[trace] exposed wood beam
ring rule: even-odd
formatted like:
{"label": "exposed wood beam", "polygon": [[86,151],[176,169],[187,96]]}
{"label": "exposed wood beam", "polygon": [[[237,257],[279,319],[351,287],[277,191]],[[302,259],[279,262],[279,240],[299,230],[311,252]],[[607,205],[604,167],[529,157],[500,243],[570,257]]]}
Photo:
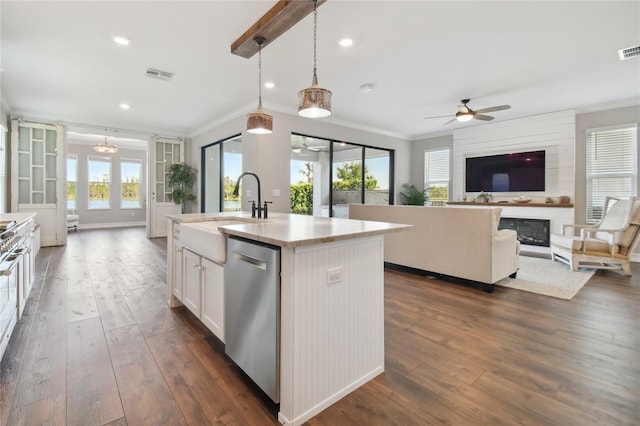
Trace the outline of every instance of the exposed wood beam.
{"label": "exposed wood beam", "polygon": [[[231,53],[241,56],[248,59],[258,52],[258,47],[253,41],[255,37],[264,37],[265,43],[261,46],[264,48],[273,41],[306,16],[313,11],[314,3],[312,0],[280,0],[231,45]],[[317,0],[317,6],[321,5],[327,0]]]}

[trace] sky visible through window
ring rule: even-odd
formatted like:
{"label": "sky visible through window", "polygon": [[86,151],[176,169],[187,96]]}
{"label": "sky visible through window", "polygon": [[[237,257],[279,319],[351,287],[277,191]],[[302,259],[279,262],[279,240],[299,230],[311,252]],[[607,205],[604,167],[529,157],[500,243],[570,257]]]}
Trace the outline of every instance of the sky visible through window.
{"label": "sky visible through window", "polygon": [[89,182],[102,182],[104,178],[108,183],[110,180],[110,164],[108,161],[94,160],[89,160]]}
{"label": "sky visible through window", "polygon": [[123,182],[140,182],[141,172],[141,163],[137,162],[123,161],[122,164],[122,174],[121,178]]}

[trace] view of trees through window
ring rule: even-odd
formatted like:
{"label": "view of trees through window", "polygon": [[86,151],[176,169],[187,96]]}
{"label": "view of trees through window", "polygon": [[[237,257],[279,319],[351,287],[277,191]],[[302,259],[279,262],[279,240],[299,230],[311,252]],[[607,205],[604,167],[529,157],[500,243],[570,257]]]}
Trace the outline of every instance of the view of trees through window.
{"label": "view of trees through window", "polygon": [[[362,162],[344,162],[336,164],[336,179],[333,183],[333,189],[337,191],[343,191],[362,190]],[[367,165],[366,164],[364,169],[365,177],[365,190],[375,190],[378,186],[378,180],[371,174]]]}
{"label": "view of trees through window", "polygon": [[108,158],[100,158],[90,157],[88,161],[89,183],[89,209],[103,209],[110,208],[111,165],[111,160]]}
{"label": "view of trees through window", "polygon": [[67,186],[66,184],[67,192],[67,209],[77,209],[76,200],[76,194],[77,172],[77,161],[78,163],[77,155],[72,154],[67,156]]}
{"label": "view of trees through window", "polygon": [[344,217],[348,216],[348,205],[353,203],[376,204],[388,205],[393,203],[393,150],[297,134],[291,134],[290,188],[292,213],[320,216]]}
{"label": "view of trees through window", "polygon": [[142,166],[140,160],[123,160],[121,163],[121,208],[141,208],[141,203],[140,191],[141,189],[141,170]]}

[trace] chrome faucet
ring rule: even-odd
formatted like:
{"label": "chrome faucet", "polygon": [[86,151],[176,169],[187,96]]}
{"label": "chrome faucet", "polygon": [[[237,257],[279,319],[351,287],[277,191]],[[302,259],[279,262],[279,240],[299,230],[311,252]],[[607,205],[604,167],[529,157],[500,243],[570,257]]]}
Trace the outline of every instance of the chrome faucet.
{"label": "chrome faucet", "polygon": [[[252,172],[244,172],[238,177],[236,185],[233,192],[233,196],[239,196],[239,188],[240,182],[243,177],[247,175],[251,175],[256,179],[257,183],[258,199],[258,203],[257,207],[252,207],[252,217],[255,217],[255,213],[257,210],[257,217],[262,219],[262,211],[267,209],[262,207],[261,200],[261,185],[260,180],[257,174]],[[265,206],[266,208],[266,203]],[[265,217],[266,219],[266,214]]]}

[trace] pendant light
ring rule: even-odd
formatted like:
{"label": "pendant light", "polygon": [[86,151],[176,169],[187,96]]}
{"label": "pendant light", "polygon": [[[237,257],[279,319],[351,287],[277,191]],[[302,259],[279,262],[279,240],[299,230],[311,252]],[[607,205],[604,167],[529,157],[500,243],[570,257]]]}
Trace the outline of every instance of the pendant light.
{"label": "pendant light", "polygon": [[93,148],[96,152],[103,153],[115,153],[118,151],[118,147],[114,144],[111,143],[107,141],[106,135],[104,141],[94,145]]}
{"label": "pendant light", "polygon": [[314,4],[314,8],[313,12],[314,16],[313,61],[314,61],[313,71],[312,86],[302,90],[298,94],[298,115],[309,118],[321,118],[328,117],[331,113],[331,91],[320,87],[318,84],[316,64],[317,54],[316,56],[317,33],[317,0],[313,0]]}
{"label": "pendant light", "polygon": [[261,37],[254,38],[254,43],[258,46],[259,68],[259,76],[258,80],[259,88],[258,107],[256,111],[252,112],[247,115],[247,132],[255,134],[271,134],[273,127],[273,117],[263,111],[262,106],[261,89],[262,91],[261,68],[261,48],[265,41],[265,39]]}

